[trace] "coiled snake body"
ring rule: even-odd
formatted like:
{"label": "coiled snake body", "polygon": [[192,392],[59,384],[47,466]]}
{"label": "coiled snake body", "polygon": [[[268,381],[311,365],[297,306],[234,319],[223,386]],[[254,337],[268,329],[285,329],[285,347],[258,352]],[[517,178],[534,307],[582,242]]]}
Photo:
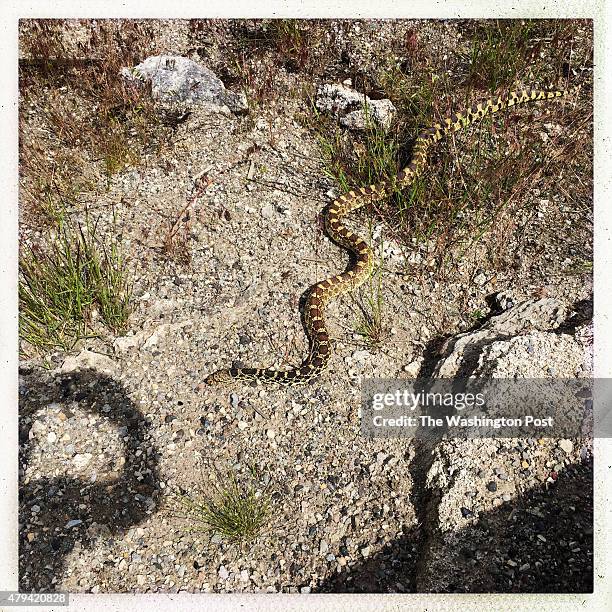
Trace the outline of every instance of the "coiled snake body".
{"label": "coiled snake body", "polygon": [[305,305],[305,325],[310,343],[310,353],[301,366],[288,370],[279,370],[252,368],[235,368],[219,370],[209,375],[205,382],[209,384],[222,384],[233,380],[250,381],[284,385],[304,384],[320,374],[326,366],[331,354],[330,340],[324,320],[325,305],[333,298],[354,290],[367,280],[373,269],[373,253],[367,243],[360,237],[354,234],[342,224],[343,217],[365,205],[369,201],[381,199],[397,186],[402,187],[409,185],[425,166],[428,148],[447,134],[464,128],[487,115],[509,107],[534,101],[556,98],[565,95],[564,91],[531,91],[512,92],[505,98],[490,99],[471,107],[467,111],[455,114],[421,132],[416,139],[410,163],[392,181],[387,180],[351,191],[341,196],[325,208],[323,212],[327,234],[334,242],[354,253],[355,259],[354,266],[343,273],[327,278],[311,287]]}

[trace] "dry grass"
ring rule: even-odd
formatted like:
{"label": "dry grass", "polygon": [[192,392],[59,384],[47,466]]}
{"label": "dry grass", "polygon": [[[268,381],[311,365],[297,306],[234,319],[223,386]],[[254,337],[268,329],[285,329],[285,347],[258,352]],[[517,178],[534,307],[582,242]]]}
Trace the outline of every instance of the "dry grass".
{"label": "dry grass", "polygon": [[79,22],[61,20],[25,20],[21,22],[20,51],[20,162],[23,199],[22,210],[26,219],[31,212],[37,220],[50,201],[74,201],[78,194],[104,185],[113,175],[127,167],[139,163],[144,152],[162,142],[164,131],[149,92],[118,77],[120,67],[132,65],[153,51],[149,27],[133,21],[118,22],[112,21],[81,22],[86,40],[68,46],[67,36]]}
{"label": "dry grass", "polygon": [[44,351],[57,347],[68,350],[81,338],[98,334],[100,325],[116,333],[125,331],[131,309],[129,272],[119,244],[111,237],[102,233],[97,223],[83,209],[83,200],[106,189],[114,174],[141,161],[143,155],[163,139],[164,133],[148,90],[128,84],[118,76],[121,67],[133,64],[151,52],[151,32],[145,23],[108,21],[22,20],[20,24],[20,232],[21,236],[20,277],[20,335],[29,347]]}
{"label": "dry grass", "polygon": [[[493,266],[503,267],[511,264],[512,254],[500,250],[500,240],[507,245],[511,236],[518,237],[510,221],[533,204],[527,194],[543,194],[555,189],[555,178],[567,174],[569,166],[576,174],[590,175],[590,146],[578,151],[575,138],[589,139],[590,108],[573,95],[568,101],[522,107],[494,115],[432,149],[425,172],[407,189],[395,191],[387,200],[378,205],[377,213],[394,237],[412,247],[424,245],[431,265],[441,277],[451,272],[458,263],[479,244],[485,244]],[[332,121],[315,113],[309,125],[318,131],[327,174],[335,180],[342,191],[381,180],[391,180],[409,160],[413,139],[421,129],[476,101],[525,86],[567,88],[577,84],[566,78],[575,64],[589,66],[592,49],[581,41],[580,31],[585,23],[562,21],[468,22],[465,29],[466,51],[458,54],[452,75],[441,64],[438,55],[430,53],[415,31],[401,43],[413,53],[411,66],[391,61],[379,74],[375,92],[391,99],[398,111],[396,120],[388,132],[372,128],[360,135],[347,132]],[[548,134],[544,124],[553,125],[557,123],[564,127],[560,133]],[[587,204],[590,200],[589,181],[578,197]]]}
{"label": "dry grass", "polygon": [[223,63],[214,67],[225,83],[244,90],[251,107],[268,106],[277,96],[282,87],[278,72],[304,74],[311,78],[322,73],[328,61],[332,59],[323,41],[324,32],[329,31],[329,23],[324,20],[275,19],[245,20],[207,20],[195,19],[190,21],[190,29],[195,47],[203,58],[207,56],[207,47],[216,39],[223,38],[227,43],[223,49]]}

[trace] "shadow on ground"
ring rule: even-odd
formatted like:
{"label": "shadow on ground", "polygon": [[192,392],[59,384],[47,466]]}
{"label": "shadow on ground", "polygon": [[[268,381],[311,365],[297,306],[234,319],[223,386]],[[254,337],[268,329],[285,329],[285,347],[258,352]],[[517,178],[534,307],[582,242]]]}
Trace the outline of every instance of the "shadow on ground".
{"label": "shadow on ground", "polygon": [[[123,386],[111,378],[92,370],[86,370],[59,377],[42,372],[26,372],[20,394],[20,475],[19,520],[20,524],[19,583],[21,591],[55,591],[61,581],[65,558],[78,541],[85,548],[95,539],[100,530],[108,537],[122,534],[125,529],[140,523],[154,510],[160,493],[157,465],[159,457],[148,433],[150,425],[143,415],[129,399]],[[70,414],[70,407],[78,405],[78,409],[97,414],[106,405],[103,415],[124,431],[125,463],[119,477],[99,483],[62,476],[40,478],[24,483],[24,476],[32,444],[36,443],[28,437],[37,413],[53,402],[61,404],[63,412]],[[77,526],[65,527],[69,520],[82,520]],[[36,537],[29,542],[28,533],[34,532]],[[38,513],[32,513],[33,505],[41,508]]]}
{"label": "shadow on ground", "polygon": [[314,591],[332,593],[455,592],[586,593],[593,591],[593,480],[592,461],[588,461],[568,467],[550,489],[544,487],[527,491],[520,497],[476,517],[474,523],[452,534],[442,534],[433,527],[437,516],[437,501],[434,495],[428,496],[427,509],[432,512],[425,524],[421,523],[420,529],[405,534],[368,559],[360,561],[348,569],[325,580]]}

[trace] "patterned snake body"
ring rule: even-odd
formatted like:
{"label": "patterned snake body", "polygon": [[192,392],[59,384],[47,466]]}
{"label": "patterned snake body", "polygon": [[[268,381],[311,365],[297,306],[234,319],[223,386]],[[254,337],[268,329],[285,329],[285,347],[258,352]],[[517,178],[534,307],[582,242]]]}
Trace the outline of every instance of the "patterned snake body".
{"label": "patterned snake body", "polygon": [[354,234],[342,224],[342,218],[360,208],[370,201],[379,200],[395,188],[408,186],[424,168],[429,147],[447,134],[464,128],[487,115],[509,107],[534,101],[551,99],[565,95],[565,91],[532,91],[511,92],[507,98],[490,99],[471,107],[463,113],[457,113],[421,132],[416,139],[410,163],[391,181],[384,181],[352,191],[340,196],[323,210],[326,232],[333,241],[355,254],[355,265],[343,273],[328,278],[311,287],[305,305],[305,325],[310,343],[310,353],[301,366],[288,370],[280,370],[253,368],[235,368],[219,370],[209,375],[205,382],[212,385],[228,383],[232,381],[260,381],[264,383],[283,385],[293,385],[304,384],[316,377],[325,369],[331,354],[330,338],[325,325],[324,314],[326,304],[333,298],[354,290],[367,280],[373,270],[373,252],[362,238]]}

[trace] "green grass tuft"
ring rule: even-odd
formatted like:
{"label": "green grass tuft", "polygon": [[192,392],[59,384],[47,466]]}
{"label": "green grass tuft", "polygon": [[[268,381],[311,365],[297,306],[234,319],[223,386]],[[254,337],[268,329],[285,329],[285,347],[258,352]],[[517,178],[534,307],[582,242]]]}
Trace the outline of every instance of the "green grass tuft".
{"label": "green grass tuft", "polygon": [[94,319],[98,316],[102,323],[114,332],[125,331],[130,313],[131,287],[124,258],[115,242],[106,242],[98,235],[96,223],[87,218],[84,224],[70,220],[66,215],[59,215],[56,220],[56,226],[50,230],[45,246],[31,245],[22,247],[19,272],[20,337],[36,349],[61,348],[68,351],[80,339],[97,334],[94,328]]}
{"label": "green grass tuft", "polygon": [[[384,268],[383,247],[383,242],[381,237],[378,262],[368,280],[365,284],[364,299],[363,303],[359,304],[359,308],[360,312],[355,327],[355,331],[362,337],[369,346],[374,348],[380,346],[386,338],[387,333],[387,329],[384,322],[384,296],[382,282],[382,277]],[[370,245],[372,245],[372,223],[370,220]]]}
{"label": "green grass tuft", "polygon": [[254,480],[255,474],[253,469],[247,482],[239,480],[233,470],[229,470],[222,476],[221,481],[213,484],[210,491],[193,497],[185,492],[181,492],[178,499],[186,512],[188,518],[194,522],[193,530],[216,533],[233,543],[248,543],[257,537],[269,522],[271,511],[271,501],[266,489],[260,489]]}

